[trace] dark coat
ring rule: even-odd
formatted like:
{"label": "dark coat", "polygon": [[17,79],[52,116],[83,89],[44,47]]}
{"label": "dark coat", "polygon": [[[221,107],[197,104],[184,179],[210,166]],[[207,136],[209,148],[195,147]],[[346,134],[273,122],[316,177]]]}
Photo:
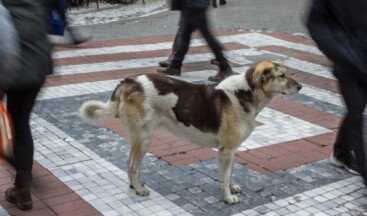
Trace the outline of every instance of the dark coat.
{"label": "dark coat", "polygon": [[9,11],[13,19],[14,24],[18,32],[21,46],[21,68],[20,70],[21,76],[17,85],[12,87],[14,89],[24,88],[41,84],[46,75],[52,74],[53,70],[53,65],[51,55],[51,51],[52,47],[48,40],[46,33],[47,33],[48,17],[51,0],[2,0],[3,4]]}
{"label": "dark coat", "polygon": [[211,0],[182,0],[184,4],[183,5],[183,9],[187,9],[200,10],[207,10],[210,5]]}
{"label": "dark coat", "polygon": [[334,64],[334,73],[337,78],[343,80],[357,80],[367,83],[367,0],[354,0],[350,1],[344,0],[314,0],[310,9],[310,12],[306,24],[311,36],[317,44],[319,48]]}

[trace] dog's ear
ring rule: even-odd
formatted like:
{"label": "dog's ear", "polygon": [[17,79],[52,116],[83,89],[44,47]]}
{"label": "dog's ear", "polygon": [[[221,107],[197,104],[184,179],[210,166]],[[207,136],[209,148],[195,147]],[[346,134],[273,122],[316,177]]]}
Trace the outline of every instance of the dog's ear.
{"label": "dog's ear", "polygon": [[246,71],[246,79],[249,86],[252,90],[254,90],[258,84],[258,81],[255,75],[255,68],[254,66],[250,68]]}
{"label": "dog's ear", "polygon": [[272,68],[260,68],[252,67],[246,72],[252,75],[253,82],[259,85],[260,85],[268,80],[271,76]]}
{"label": "dog's ear", "polygon": [[250,87],[253,89],[262,85],[262,84],[267,82],[272,76],[272,75],[274,68],[274,64],[270,62],[266,61],[264,61],[258,63],[254,66],[247,70],[246,75],[247,82],[248,82]]}
{"label": "dog's ear", "polygon": [[274,69],[270,68],[268,68],[264,69],[261,73],[261,83],[263,83],[267,81],[271,78],[272,70]]}

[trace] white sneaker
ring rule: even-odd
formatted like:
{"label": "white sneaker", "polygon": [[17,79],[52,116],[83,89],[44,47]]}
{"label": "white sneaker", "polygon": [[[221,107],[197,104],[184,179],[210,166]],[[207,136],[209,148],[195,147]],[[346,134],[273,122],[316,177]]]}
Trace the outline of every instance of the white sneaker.
{"label": "white sneaker", "polygon": [[353,168],[348,166],[339,160],[334,156],[334,153],[332,153],[329,159],[330,163],[334,165],[335,166],[339,167],[343,167],[350,173],[356,175],[360,175],[360,174],[357,170],[357,168],[353,167]]}

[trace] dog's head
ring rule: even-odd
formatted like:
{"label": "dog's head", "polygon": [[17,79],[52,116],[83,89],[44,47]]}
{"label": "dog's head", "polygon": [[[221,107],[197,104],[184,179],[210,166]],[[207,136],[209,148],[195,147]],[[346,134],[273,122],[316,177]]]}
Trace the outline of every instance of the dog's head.
{"label": "dog's head", "polygon": [[267,61],[261,61],[247,71],[246,76],[247,80],[249,84],[252,89],[261,88],[267,95],[286,94],[294,94],[298,92],[302,87],[298,82],[286,75],[286,69],[281,65],[273,62]]}

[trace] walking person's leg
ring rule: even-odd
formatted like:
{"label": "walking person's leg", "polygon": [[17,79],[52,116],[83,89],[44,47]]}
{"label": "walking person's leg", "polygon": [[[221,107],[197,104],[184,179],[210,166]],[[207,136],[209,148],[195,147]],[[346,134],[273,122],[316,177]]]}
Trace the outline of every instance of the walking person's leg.
{"label": "walking person's leg", "polygon": [[229,64],[222,51],[222,47],[223,47],[220,43],[212,34],[209,29],[206,10],[199,10],[194,12],[196,16],[195,22],[199,30],[207,42],[209,46],[213,52],[215,56],[215,58],[219,63],[219,71],[217,75],[209,77],[210,82],[211,81],[218,82],[233,74],[233,72]]}
{"label": "walking person's leg", "polygon": [[334,154],[336,159],[350,172],[356,174],[361,174],[364,179],[366,184],[367,174],[365,166],[366,161],[364,152],[363,129],[363,113],[366,107],[367,103],[367,86],[361,83],[355,82],[340,81],[339,84],[341,93],[343,97],[346,106],[347,112],[344,119],[338,134],[336,142],[334,146]]}
{"label": "walking person's leg", "polygon": [[169,67],[174,56],[178,49],[178,46],[180,39],[181,41],[180,36],[182,36],[183,24],[183,17],[181,12],[180,15],[180,19],[179,21],[177,33],[176,33],[174,41],[172,47],[172,51],[168,58],[169,59],[167,59],[158,63],[162,67]]}
{"label": "walking person's leg", "polygon": [[365,84],[353,82],[340,82],[340,90],[343,96],[347,109],[347,113],[345,118],[348,122],[348,132],[346,140],[347,144],[350,145],[350,149],[354,152],[355,159],[359,172],[365,180],[367,180],[366,161],[365,156],[363,134],[363,113],[366,107],[367,103],[367,87]]}
{"label": "walking person's leg", "polygon": [[81,36],[77,31],[75,27],[72,27],[70,26],[66,16],[67,10],[66,12],[67,4],[66,0],[53,0],[52,3],[53,6],[57,11],[58,12],[63,23],[66,31],[69,32],[73,44],[80,44],[86,42],[91,39]]}
{"label": "walking person's leg", "polygon": [[33,139],[29,122],[32,109],[41,86],[31,88],[22,90],[7,91],[7,108],[12,118],[15,133],[14,156],[14,165],[16,170],[16,174],[14,186],[6,190],[6,199],[11,202],[16,204],[17,207],[22,210],[27,210],[32,208],[31,188],[34,147]]}
{"label": "walking person's leg", "polygon": [[192,18],[191,11],[181,11],[181,20],[182,18],[181,26],[181,30],[176,33],[179,35],[175,36],[180,39],[176,41],[177,49],[174,55],[170,66],[166,68],[159,68],[158,67],[157,72],[162,73],[168,75],[175,75],[180,76],[181,74],[181,69],[182,63],[189,48],[191,39],[192,32],[195,30],[195,26],[192,23]]}

